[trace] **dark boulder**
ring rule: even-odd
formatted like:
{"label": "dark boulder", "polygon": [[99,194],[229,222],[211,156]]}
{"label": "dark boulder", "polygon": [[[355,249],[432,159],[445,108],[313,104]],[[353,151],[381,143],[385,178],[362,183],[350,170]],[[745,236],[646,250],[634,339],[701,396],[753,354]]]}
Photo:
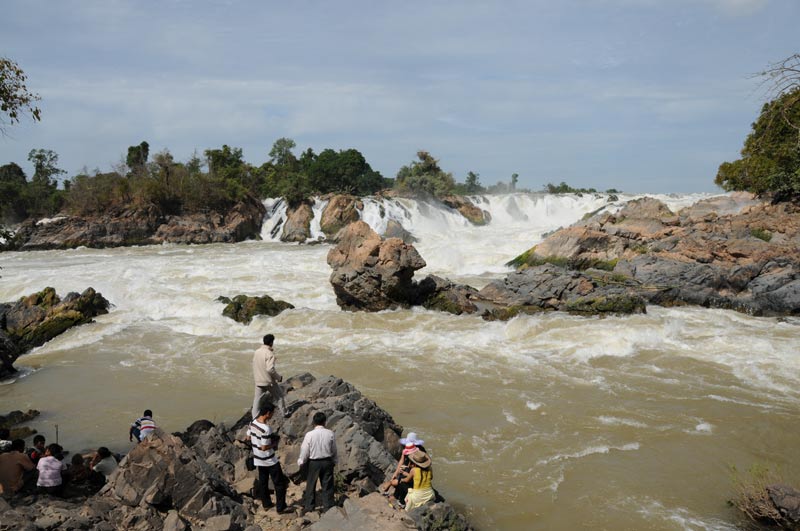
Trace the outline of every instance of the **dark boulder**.
{"label": "dark boulder", "polygon": [[259,296],[236,295],[232,300],[226,297],[219,297],[218,300],[226,304],[222,314],[240,323],[249,324],[256,315],[262,315],[275,316],[287,309],[294,309],[293,305],[285,301],[280,300],[276,300],[267,295]]}

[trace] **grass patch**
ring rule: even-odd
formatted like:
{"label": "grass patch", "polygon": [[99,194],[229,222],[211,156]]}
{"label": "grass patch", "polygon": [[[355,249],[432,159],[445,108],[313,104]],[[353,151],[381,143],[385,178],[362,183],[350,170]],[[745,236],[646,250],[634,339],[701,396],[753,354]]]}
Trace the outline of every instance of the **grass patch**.
{"label": "grass patch", "polygon": [[750,235],[766,242],[770,242],[773,236],[771,232],[765,229],[757,228],[751,228],[750,231]]}

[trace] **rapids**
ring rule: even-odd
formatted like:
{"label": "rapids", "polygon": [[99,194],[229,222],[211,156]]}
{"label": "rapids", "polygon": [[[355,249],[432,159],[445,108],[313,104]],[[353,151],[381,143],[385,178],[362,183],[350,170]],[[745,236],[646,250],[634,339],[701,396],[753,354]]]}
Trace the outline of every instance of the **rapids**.
{"label": "rapids", "polygon": [[[248,409],[252,398],[251,355],[265,332],[275,333],[279,372],[287,376],[304,371],[345,378],[390,412],[399,423],[423,438],[434,459],[434,484],[481,529],[736,529],[736,514],[726,503],[733,493],[730,466],[745,470],[755,463],[780,469],[786,479],[797,483],[800,467],[796,455],[800,440],[800,319],[756,318],[730,311],[649,307],[646,316],[584,318],[552,313],[487,324],[478,317],[443,314],[417,309],[369,314],[340,312],[328,280],[327,245],[282,244],[272,236],[286,210],[281,201],[269,200],[262,241],[198,246],[159,246],[0,254],[0,300],[9,301],[51,285],[62,295],[91,285],[115,305],[94,323],[73,329],[18,360],[19,377],[0,386],[0,413],[33,407],[44,413],[31,424],[52,442],[58,424],[59,442],[72,451],[100,445],[127,452],[127,425],[146,408],[153,408],[158,424],[170,431],[182,430],[197,418],[230,422]],[[379,231],[391,216],[421,240],[416,246],[429,265],[417,275],[433,273],[479,287],[507,271],[503,264],[541,239],[543,233],[567,225],[600,208],[616,209],[629,195],[611,203],[606,195],[560,196],[513,194],[474,198],[493,215],[490,225],[476,228],[448,210],[411,200],[365,200],[363,219]],[[218,295],[269,293],[298,307],[273,318],[258,317],[248,327],[222,317]],[[675,210],[703,196],[658,196]]]}

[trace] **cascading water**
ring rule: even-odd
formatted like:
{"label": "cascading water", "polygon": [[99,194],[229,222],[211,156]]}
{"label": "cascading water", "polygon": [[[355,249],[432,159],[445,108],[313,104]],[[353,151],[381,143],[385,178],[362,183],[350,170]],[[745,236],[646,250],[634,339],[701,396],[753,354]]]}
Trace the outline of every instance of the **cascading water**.
{"label": "cascading water", "polygon": [[[308,371],[320,376],[332,374],[351,382],[392,414],[396,421],[422,437],[433,456],[436,488],[468,514],[477,528],[513,530],[630,529],[736,530],[736,514],[725,504],[732,494],[729,466],[745,470],[755,464],[781,469],[787,479],[800,477],[796,453],[800,440],[800,318],[759,318],[724,310],[649,307],[646,315],[583,318],[560,313],[520,316],[508,322],[486,322],[475,316],[456,316],[417,308],[368,314],[339,311],[329,282],[328,245],[285,244],[278,241],[287,214],[284,202],[271,200],[261,240],[234,244],[145,246],[114,249],[82,249],[1,254],[0,301],[12,301],[51,285],[62,295],[91,286],[110,300],[114,308],[93,323],[74,328],[17,360],[22,373],[13,383],[0,384],[0,413],[33,407],[44,413],[30,425],[52,440],[55,424],[61,425],[60,442],[71,452],[104,445],[115,451],[128,452],[128,424],[148,407],[167,431],[183,430],[196,418],[233,422],[251,405],[251,359],[263,333],[275,333],[278,370],[286,376]],[[543,233],[571,223],[600,208],[617,209],[628,196],[511,194],[474,197],[475,203],[492,214],[492,223],[478,228],[443,206],[406,199],[364,199],[362,218],[380,233],[391,218],[413,233],[429,271],[474,285],[505,274],[504,262],[535,244]],[[266,294],[295,304],[294,309],[244,325],[222,316],[219,295]],[[702,196],[658,196],[675,211]]]}

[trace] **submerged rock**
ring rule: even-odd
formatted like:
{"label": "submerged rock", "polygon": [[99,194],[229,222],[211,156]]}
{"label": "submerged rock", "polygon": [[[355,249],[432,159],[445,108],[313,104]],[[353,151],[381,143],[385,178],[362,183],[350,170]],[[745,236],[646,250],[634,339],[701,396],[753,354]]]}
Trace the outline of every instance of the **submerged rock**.
{"label": "submerged rock", "polygon": [[219,301],[225,303],[226,305],[222,312],[223,315],[240,323],[249,324],[256,315],[262,315],[275,316],[287,309],[294,309],[293,305],[285,301],[280,300],[276,300],[267,295],[257,296],[237,295],[232,299],[223,296],[218,298]]}
{"label": "submerged rock", "polygon": [[0,305],[0,373],[0,378],[15,372],[12,365],[18,356],[33,348],[40,346],[73,326],[91,322],[95,316],[108,313],[109,302],[92,288],[88,288],[81,294],[73,292],[66,295],[62,301],[53,288],[48,287],[41,291],[20,299],[14,303],[7,303]]}
{"label": "submerged rock", "polygon": [[474,225],[480,226],[485,225],[491,221],[491,214],[487,211],[482,210],[471,202],[467,197],[454,195],[450,195],[442,198],[442,202],[447,206],[457,211]]}

